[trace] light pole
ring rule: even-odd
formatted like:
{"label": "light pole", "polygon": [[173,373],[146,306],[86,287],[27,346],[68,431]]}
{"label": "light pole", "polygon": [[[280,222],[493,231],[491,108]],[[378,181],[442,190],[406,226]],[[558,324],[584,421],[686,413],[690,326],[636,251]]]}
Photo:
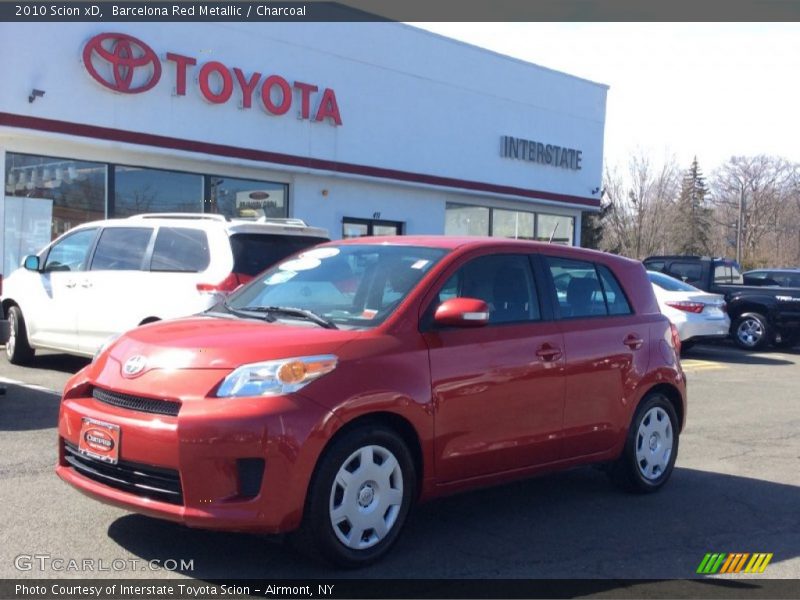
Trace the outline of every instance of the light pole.
{"label": "light pole", "polygon": [[744,221],[745,193],[744,185],[741,186],[738,208],[737,233],[736,242],[736,261],[741,267],[742,259],[742,232]]}

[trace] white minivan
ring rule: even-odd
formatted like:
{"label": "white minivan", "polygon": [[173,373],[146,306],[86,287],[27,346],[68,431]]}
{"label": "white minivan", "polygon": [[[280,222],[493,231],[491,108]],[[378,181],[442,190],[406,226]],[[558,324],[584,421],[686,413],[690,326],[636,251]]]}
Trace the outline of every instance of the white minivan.
{"label": "white minivan", "polygon": [[17,364],[29,363],[38,347],[91,357],[109,337],[145,323],[198,313],[216,304],[223,296],[276,262],[300,250],[328,240],[327,230],[308,226],[299,219],[228,220],[222,215],[190,214],[147,214],[87,223],[74,228],[49,244],[39,254],[26,257],[22,265],[3,281],[2,310],[10,325],[10,337],[6,344],[6,353],[10,362]]}

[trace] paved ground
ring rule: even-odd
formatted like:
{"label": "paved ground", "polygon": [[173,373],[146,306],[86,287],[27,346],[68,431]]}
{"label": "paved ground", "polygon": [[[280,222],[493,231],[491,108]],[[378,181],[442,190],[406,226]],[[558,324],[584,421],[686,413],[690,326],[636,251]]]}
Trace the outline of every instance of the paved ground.
{"label": "paved ground", "polygon": [[[394,551],[380,564],[345,576],[375,578],[690,578],[706,552],[774,552],[767,574],[773,578],[800,578],[800,350],[747,354],[728,346],[700,346],[686,354],[684,364],[690,381],[688,425],[681,439],[677,468],[669,485],[660,493],[646,497],[620,494],[599,470],[587,468],[448,498],[418,507]],[[61,482],[53,473],[58,393],[68,376],[86,361],[50,354],[34,368],[15,368],[0,358],[0,377],[9,382],[7,395],[0,397],[0,504],[3,522],[0,532],[0,577],[73,577],[94,575],[37,568],[20,572],[15,566],[16,556],[42,554],[55,558],[103,561],[108,567],[114,559],[146,561],[193,560],[193,569],[179,570],[179,575],[198,578],[332,578],[343,574],[304,560],[275,538],[198,531],[132,514],[91,501]],[[134,569],[96,574],[105,577],[175,577],[167,570],[141,570],[141,564]]]}

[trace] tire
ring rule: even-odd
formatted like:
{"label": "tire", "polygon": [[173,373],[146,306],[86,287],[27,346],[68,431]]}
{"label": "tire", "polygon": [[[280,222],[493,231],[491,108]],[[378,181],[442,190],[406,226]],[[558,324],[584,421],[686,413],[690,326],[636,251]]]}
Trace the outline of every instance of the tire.
{"label": "tire", "polygon": [[651,393],[643,398],[633,417],[622,455],[611,467],[609,474],[616,484],[627,491],[638,493],[650,493],[658,490],[665,485],[672,473],[677,455],[679,443],[679,430],[677,417],[673,406],[667,397],[660,393]]}
{"label": "tire", "polygon": [[397,540],[404,524],[416,492],[416,475],[412,457],[403,440],[394,431],[380,427],[370,426],[351,431],[333,443],[325,452],[319,462],[310,487],[303,522],[299,530],[292,537],[293,546],[305,554],[318,555],[340,567],[353,568],[367,565],[381,558]]}
{"label": "tire", "polygon": [[766,346],[769,342],[771,338],[771,332],[766,318],[762,315],[758,313],[745,313],[736,319],[732,328],[732,332],[734,341],[740,348],[747,350],[757,350]]}
{"label": "tire", "polygon": [[10,330],[10,337],[6,344],[6,355],[10,363],[18,365],[23,365],[29,363],[33,358],[35,353],[34,349],[30,346],[28,341],[26,325],[20,309],[16,306],[11,306],[8,311],[8,318]]}

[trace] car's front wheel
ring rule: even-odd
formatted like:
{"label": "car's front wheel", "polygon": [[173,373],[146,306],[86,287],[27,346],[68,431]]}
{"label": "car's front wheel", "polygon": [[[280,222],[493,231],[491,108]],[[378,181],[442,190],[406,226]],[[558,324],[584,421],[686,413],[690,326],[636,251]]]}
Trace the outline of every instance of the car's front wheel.
{"label": "car's front wheel", "polygon": [[394,431],[381,427],[367,426],[350,432],[334,442],[322,457],[311,485],[304,522],[295,537],[295,545],[306,552],[314,547],[326,559],[342,567],[359,567],[375,561],[385,554],[397,539],[406,519],[415,494],[416,478],[413,459],[404,441]]}
{"label": "car's front wheel", "polygon": [[13,364],[21,365],[30,362],[33,358],[35,352],[28,342],[26,325],[20,309],[16,306],[11,306],[8,311],[9,333],[9,338],[6,344],[6,354],[9,361]]}
{"label": "car's front wheel", "polygon": [[767,319],[762,315],[758,313],[746,313],[737,318],[733,327],[733,334],[734,342],[741,348],[748,350],[757,350],[767,345],[770,338],[770,333]]}
{"label": "car's front wheel", "polygon": [[614,482],[626,490],[641,493],[647,493],[657,491],[666,483],[672,473],[677,455],[679,438],[679,424],[673,405],[665,395],[655,392],[645,396],[636,411],[630,427],[622,455],[611,468],[610,474]]}

